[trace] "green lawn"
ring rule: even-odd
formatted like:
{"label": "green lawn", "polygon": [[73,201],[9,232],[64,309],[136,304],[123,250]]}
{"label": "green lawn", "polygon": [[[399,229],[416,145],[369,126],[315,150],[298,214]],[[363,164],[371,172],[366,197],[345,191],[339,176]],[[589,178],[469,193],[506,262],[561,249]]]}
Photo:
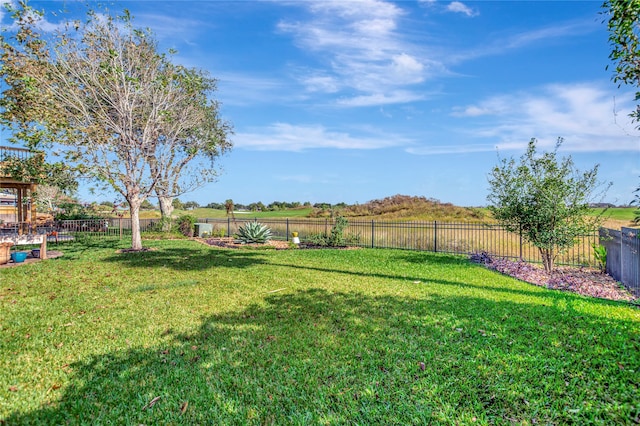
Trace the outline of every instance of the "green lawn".
{"label": "green lawn", "polygon": [[463,258],[430,253],[388,250],[223,250],[185,241],[145,241],[154,251],[130,254],[117,254],[119,243],[100,242],[94,247],[62,246],[64,257],[0,271],[0,423],[13,424],[401,424],[634,424],[640,415],[640,309],[627,304],[593,299],[532,286],[473,265]]}

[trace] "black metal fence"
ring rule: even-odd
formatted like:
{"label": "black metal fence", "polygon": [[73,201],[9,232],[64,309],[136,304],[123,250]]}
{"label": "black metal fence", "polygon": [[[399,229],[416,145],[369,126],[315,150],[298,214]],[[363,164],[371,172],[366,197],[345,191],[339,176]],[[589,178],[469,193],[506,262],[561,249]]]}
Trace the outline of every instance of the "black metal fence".
{"label": "black metal fence", "polygon": [[[363,247],[417,250],[458,254],[469,254],[485,252],[497,257],[518,258],[528,261],[542,263],[538,249],[524,241],[520,235],[508,232],[498,224],[425,221],[402,222],[398,221],[367,221],[349,220],[344,235],[351,244]],[[275,239],[289,240],[292,232],[298,232],[299,240],[304,241],[314,234],[329,234],[335,222],[328,219],[259,219],[259,222],[270,227]],[[576,245],[566,252],[560,254],[557,260],[558,264],[589,266],[595,264],[593,245],[598,243],[597,232],[580,238]],[[212,224],[212,235],[234,235],[237,231],[238,227],[257,219],[251,218],[222,219],[201,218],[199,222]]]}
{"label": "black metal fence", "polygon": [[[538,249],[524,241],[518,234],[510,233],[498,224],[415,221],[411,222],[350,220],[343,234],[349,244],[363,247],[404,249],[459,254],[470,254],[485,252],[493,256],[511,258],[540,263],[541,259]],[[48,226],[38,228],[38,233],[47,233],[49,242],[53,243],[78,238],[125,238],[131,236],[131,220],[127,218],[111,218],[109,219],[60,221]],[[317,234],[328,235],[336,222],[331,219],[285,219],[274,218],[258,220],[270,228],[274,239],[290,240],[292,232],[297,232],[301,241],[307,241]],[[592,246],[600,243],[598,233],[582,237],[570,250],[560,254],[557,260],[557,264],[587,266],[596,264]],[[257,219],[246,217],[233,219],[229,218],[198,218],[198,223],[211,224],[210,236],[232,236],[237,233],[239,227]],[[141,233],[160,231],[162,224],[160,219],[140,219]]]}

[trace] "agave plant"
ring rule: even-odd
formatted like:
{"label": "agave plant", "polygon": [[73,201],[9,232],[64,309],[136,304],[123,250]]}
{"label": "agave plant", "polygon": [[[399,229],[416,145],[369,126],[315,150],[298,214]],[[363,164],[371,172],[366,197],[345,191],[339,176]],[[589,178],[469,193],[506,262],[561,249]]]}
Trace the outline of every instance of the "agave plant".
{"label": "agave plant", "polygon": [[265,243],[271,239],[271,232],[270,228],[256,221],[247,223],[243,228],[242,226],[238,228],[237,239],[241,242],[245,244],[254,243]]}

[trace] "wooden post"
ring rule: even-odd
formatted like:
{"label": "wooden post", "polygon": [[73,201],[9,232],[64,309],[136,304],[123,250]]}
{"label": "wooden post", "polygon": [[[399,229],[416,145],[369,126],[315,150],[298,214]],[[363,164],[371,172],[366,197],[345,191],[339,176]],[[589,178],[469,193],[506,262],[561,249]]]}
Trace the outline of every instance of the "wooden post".
{"label": "wooden post", "polygon": [[47,259],[47,235],[43,233],[42,238],[43,238],[40,247],[40,259]]}
{"label": "wooden post", "polygon": [[32,184],[30,188],[29,198],[31,209],[31,233],[36,234],[37,232],[37,216],[36,203],[34,199],[33,194],[36,190],[37,186],[38,185]]}
{"label": "wooden post", "polygon": [[22,203],[23,197],[23,191],[22,187],[18,187],[17,190],[17,213],[18,211],[17,217],[17,221],[18,235],[22,235],[22,228],[24,219],[23,216],[23,207]]}

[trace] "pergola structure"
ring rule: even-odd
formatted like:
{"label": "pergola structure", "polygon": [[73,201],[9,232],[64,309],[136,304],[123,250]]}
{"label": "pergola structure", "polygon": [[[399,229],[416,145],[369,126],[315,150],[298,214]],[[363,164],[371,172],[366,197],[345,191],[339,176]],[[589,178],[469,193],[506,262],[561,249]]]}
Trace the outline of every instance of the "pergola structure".
{"label": "pergola structure", "polygon": [[[26,178],[22,179],[11,176],[0,167],[0,189],[13,189],[16,193],[16,206],[17,212],[16,225],[10,233],[0,235],[0,242],[7,241],[16,244],[26,244],[41,243],[41,258],[46,258],[46,235],[39,235],[37,231],[37,220],[36,204],[33,196],[37,188],[37,182],[32,178]],[[39,157],[44,161],[43,155],[23,148],[19,148],[0,146],[0,166],[3,162],[10,161],[29,161]]]}

